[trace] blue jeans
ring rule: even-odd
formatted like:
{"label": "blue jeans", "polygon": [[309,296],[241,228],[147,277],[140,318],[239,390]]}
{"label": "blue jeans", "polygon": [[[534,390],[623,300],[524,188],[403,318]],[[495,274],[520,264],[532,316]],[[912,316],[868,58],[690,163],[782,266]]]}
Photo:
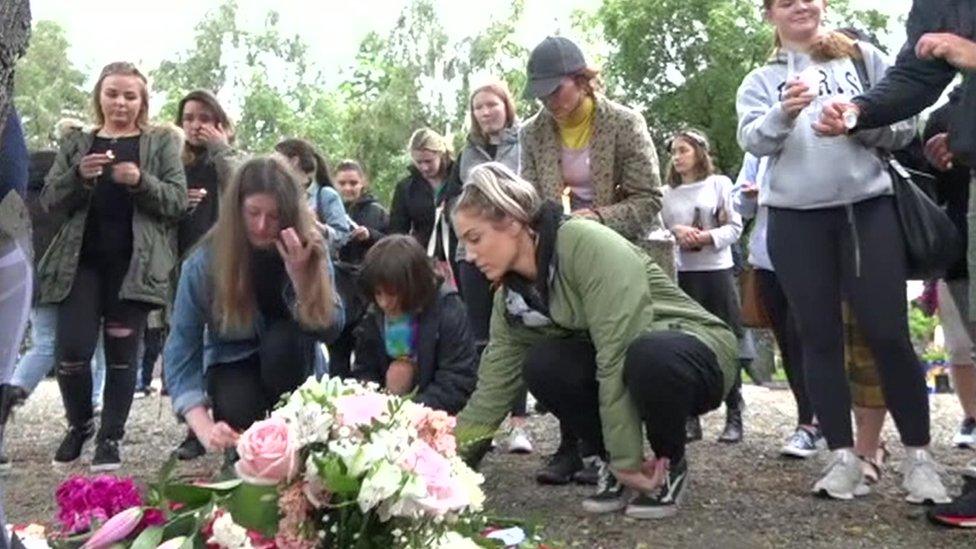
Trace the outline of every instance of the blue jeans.
{"label": "blue jeans", "polygon": [[[17,365],[10,383],[12,385],[20,387],[31,393],[52,370],[55,364],[55,340],[57,317],[57,305],[37,305],[31,311],[31,348],[21,358]],[[101,337],[92,360],[93,386],[92,402],[96,405],[101,404],[105,372],[105,361]]]}

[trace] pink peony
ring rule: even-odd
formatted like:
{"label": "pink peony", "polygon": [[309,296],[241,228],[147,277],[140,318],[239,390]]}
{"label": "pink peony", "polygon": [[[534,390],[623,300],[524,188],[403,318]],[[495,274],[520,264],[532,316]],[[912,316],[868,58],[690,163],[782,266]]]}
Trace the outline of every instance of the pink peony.
{"label": "pink peony", "polygon": [[142,506],[142,499],[135,484],[131,478],[120,478],[109,475],[102,475],[90,478],[74,476],[61,483],[56,491],[56,500],[58,507],[57,518],[63,532],[69,534],[84,532],[91,528],[93,521],[102,522],[128,508]]}
{"label": "pink peony", "polygon": [[349,426],[363,426],[368,425],[374,420],[382,416],[388,410],[388,397],[377,393],[366,393],[368,394],[343,396],[336,399],[336,407],[340,425]]}
{"label": "pink peony", "polygon": [[235,467],[238,476],[247,482],[260,485],[272,485],[291,480],[298,471],[298,445],[285,420],[279,417],[272,417],[266,420],[256,422],[241,435],[236,447],[240,458]]}
{"label": "pink peony", "polygon": [[468,505],[467,496],[458,479],[454,477],[451,462],[424,441],[417,441],[410,448],[401,464],[404,469],[416,473],[425,483],[427,487],[427,497],[417,501],[421,506],[436,516],[440,516],[450,511],[460,509]]}

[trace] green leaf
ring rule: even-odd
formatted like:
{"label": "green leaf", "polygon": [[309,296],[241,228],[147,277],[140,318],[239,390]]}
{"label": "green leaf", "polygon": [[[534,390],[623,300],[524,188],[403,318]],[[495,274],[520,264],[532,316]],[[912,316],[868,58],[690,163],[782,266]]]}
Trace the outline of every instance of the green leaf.
{"label": "green leaf", "polygon": [[260,486],[243,483],[234,490],[227,501],[226,509],[230,512],[234,522],[246,528],[257,531],[272,538],[277,531],[279,516],[277,492],[276,486]]}
{"label": "green leaf", "polygon": [[160,526],[156,526],[145,529],[133,542],[130,549],[155,549],[160,543],[162,541],[164,528]]}
{"label": "green leaf", "polygon": [[344,465],[337,456],[329,456],[324,459],[317,461],[318,471],[325,485],[332,493],[340,495],[352,495],[358,492],[360,485],[359,480],[349,475],[348,474]]}
{"label": "green leaf", "polygon": [[219,492],[227,492],[236,488],[243,483],[241,479],[231,479],[225,481],[199,485],[200,487]]}
{"label": "green leaf", "polygon": [[196,517],[192,514],[185,514],[167,523],[163,529],[162,538],[166,539],[170,539],[181,536],[188,536],[194,533],[197,528],[197,522]]}
{"label": "green leaf", "polygon": [[192,509],[202,506],[211,501],[214,495],[214,491],[202,486],[186,484],[170,484],[164,487],[164,494],[166,498],[174,502],[181,503]]}

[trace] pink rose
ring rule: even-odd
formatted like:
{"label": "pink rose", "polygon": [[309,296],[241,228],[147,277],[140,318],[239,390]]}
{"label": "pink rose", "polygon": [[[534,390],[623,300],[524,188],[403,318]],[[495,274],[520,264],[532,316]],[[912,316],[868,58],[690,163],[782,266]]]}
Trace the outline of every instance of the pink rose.
{"label": "pink rose", "polygon": [[468,502],[465,494],[457,479],[454,477],[450,461],[439,453],[424,441],[415,441],[408,450],[405,457],[401,462],[401,467],[418,475],[425,482],[427,489],[427,496],[417,502],[430,513],[436,516],[440,516],[450,511],[463,508]]}
{"label": "pink rose", "polygon": [[336,399],[336,408],[340,424],[344,426],[367,426],[384,414],[388,409],[389,397],[376,393],[366,393],[368,394],[343,396]]}
{"label": "pink rose", "polygon": [[292,480],[299,469],[298,454],[298,445],[285,420],[279,417],[272,417],[269,419],[256,422],[240,436],[237,446],[237,451],[240,458],[235,467],[238,476],[247,482],[259,485],[273,485]]}

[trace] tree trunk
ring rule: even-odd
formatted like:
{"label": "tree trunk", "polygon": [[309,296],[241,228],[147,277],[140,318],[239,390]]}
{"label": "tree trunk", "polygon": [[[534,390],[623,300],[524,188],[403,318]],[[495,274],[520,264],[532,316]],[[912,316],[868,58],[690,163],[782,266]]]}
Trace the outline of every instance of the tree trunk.
{"label": "tree trunk", "polygon": [[5,128],[6,118],[9,111],[8,106],[12,93],[14,70],[17,60],[25,53],[31,30],[31,16],[29,0],[1,0],[0,5],[0,129]]}

